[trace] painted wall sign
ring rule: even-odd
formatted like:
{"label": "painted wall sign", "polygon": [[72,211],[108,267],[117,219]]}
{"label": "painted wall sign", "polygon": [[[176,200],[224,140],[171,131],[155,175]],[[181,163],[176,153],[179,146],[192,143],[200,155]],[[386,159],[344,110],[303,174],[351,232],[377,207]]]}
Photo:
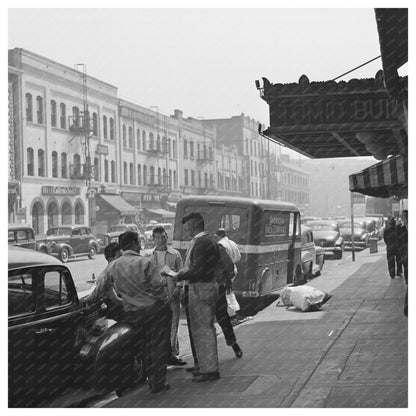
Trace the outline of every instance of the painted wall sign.
{"label": "painted wall sign", "polygon": [[80,188],[78,187],[62,186],[42,186],[41,191],[43,196],[44,195],[80,195]]}

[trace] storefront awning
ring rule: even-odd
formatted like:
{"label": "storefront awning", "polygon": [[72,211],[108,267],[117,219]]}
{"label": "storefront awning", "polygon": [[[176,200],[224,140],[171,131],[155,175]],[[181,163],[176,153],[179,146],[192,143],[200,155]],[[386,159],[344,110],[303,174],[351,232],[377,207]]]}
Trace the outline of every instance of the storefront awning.
{"label": "storefront awning", "polygon": [[145,212],[146,212],[152,215],[163,218],[174,218],[176,213],[162,209],[149,209],[145,208]]}
{"label": "storefront awning", "polygon": [[122,198],[118,195],[109,195],[97,194],[97,204],[100,205],[101,199],[107,207],[118,212],[122,215],[136,215],[140,213],[140,210],[132,206]]}
{"label": "storefront awning", "polygon": [[359,172],[349,176],[349,180],[350,184],[349,188],[351,192],[356,192],[375,197],[387,198],[393,196],[403,198],[407,198],[408,188],[408,167],[407,158],[401,155],[396,155],[375,164]]}

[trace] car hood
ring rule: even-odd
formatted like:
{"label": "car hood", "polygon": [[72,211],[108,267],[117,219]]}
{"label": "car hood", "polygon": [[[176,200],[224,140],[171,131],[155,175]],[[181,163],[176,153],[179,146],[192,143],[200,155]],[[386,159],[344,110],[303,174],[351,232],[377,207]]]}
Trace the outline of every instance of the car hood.
{"label": "car hood", "polygon": [[329,240],[333,240],[337,238],[338,236],[338,232],[334,231],[313,231],[314,239],[317,240],[324,239]]}

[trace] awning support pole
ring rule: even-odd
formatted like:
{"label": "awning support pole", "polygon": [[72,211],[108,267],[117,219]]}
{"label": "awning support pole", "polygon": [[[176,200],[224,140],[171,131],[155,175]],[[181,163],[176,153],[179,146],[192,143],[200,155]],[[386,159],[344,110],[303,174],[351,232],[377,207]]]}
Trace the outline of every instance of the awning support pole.
{"label": "awning support pole", "polygon": [[352,256],[352,260],[354,263],[355,259],[355,242],[354,229],[354,225],[353,202],[354,199],[353,194],[354,196],[353,192],[350,192],[350,201],[351,221],[351,230]]}

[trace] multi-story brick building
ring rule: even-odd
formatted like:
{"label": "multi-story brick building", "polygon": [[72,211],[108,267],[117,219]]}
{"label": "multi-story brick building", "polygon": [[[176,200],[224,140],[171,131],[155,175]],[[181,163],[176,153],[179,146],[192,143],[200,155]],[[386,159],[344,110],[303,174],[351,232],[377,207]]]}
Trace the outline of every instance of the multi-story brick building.
{"label": "multi-story brick building", "polygon": [[78,65],[73,69],[24,49],[17,48],[9,51],[9,221],[31,222],[38,234],[44,233],[50,225],[78,223],[90,224],[97,233],[105,231],[109,225],[122,221],[130,222],[161,218],[173,219],[175,205],[183,195],[212,193],[260,198],[282,199],[291,194],[281,191],[280,153],[278,145],[271,143],[258,132],[258,122],[242,114],[228,119],[206,120],[202,118],[184,117],[182,111],[176,109],[173,115],[160,114],[157,106],[147,108],[118,97],[117,87],[87,75],[85,65]]}

